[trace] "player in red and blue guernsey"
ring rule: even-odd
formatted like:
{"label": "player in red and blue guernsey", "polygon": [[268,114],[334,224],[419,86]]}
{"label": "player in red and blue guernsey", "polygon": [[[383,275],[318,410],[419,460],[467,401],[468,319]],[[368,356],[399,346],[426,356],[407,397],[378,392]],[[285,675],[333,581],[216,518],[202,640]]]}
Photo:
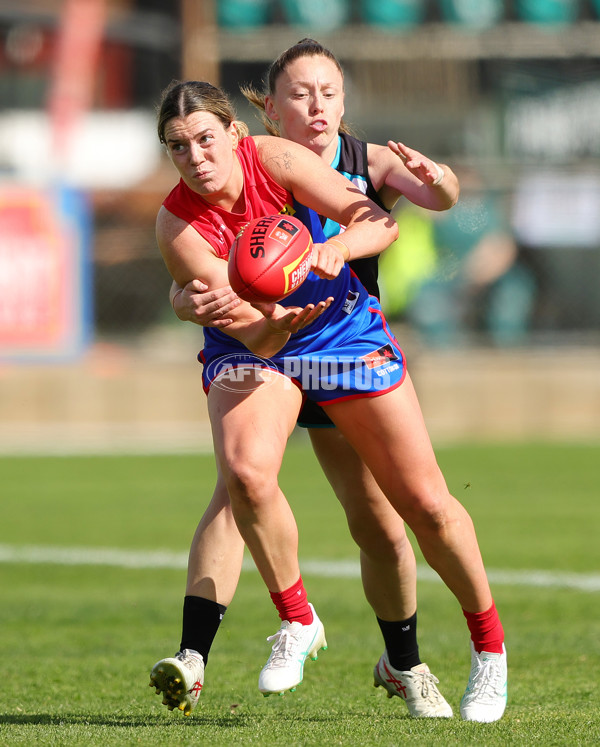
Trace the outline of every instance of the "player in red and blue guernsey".
{"label": "player in red and blue guernsey", "polygon": [[[428,441],[425,435],[423,440],[418,439],[416,444],[412,437],[423,427],[413,390],[408,379],[399,387],[405,372],[402,359],[397,354],[397,345],[394,340],[390,349],[390,337],[376,339],[378,346],[363,354],[359,346],[371,341],[370,335],[374,330],[367,325],[357,334],[352,328],[351,337],[346,339],[348,354],[348,361],[356,360],[357,350],[362,353],[358,356],[362,362],[358,364],[368,375],[363,376],[358,387],[357,378],[345,368],[342,372],[342,378],[336,373],[337,378],[331,379],[329,366],[326,380],[323,376],[323,368],[319,366],[312,366],[311,371],[317,369],[319,374],[309,388],[312,396],[325,402],[336,423],[366,460],[392,503],[409,521],[414,523],[420,536],[420,540],[427,542],[427,536],[421,534],[427,525],[428,501],[431,497],[430,491],[434,484],[426,482],[421,485],[421,478],[414,471],[414,462],[407,457],[411,453],[415,457],[415,449],[419,452]],[[450,565],[454,567],[453,571],[463,568],[461,584],[457,584],[454,576],[444,564],[449,560],[443,548],[447,538],[438,537],[429,544],[429,561],[444,578],[461,603],[467,615],[482,616],[488,621],[487,629],[494,628],[489,623],[495,613],[493,605],[485,607],[487,601],[491,602],[491,598],[485,577],[476,570],[478,565],[482,568],[481,561],[474,534],[469,537],[468,522],[461,522],[463,533],[466,527],[467,536],[462,537],[465,558],[455,557]],[[239,527],[247,530],[244,520],[244,516],[255,515],[261,511],[254,502],[249,506],[244,495],[254,492],[252,476],[244,472],[242,459],[243,487],[239,484],[240,452],[235,450],[237,455],[236,463],[230,462],[227,457],[229,451],[226,445],[230,439],[239,448],[244,441],[240,442],[237,436],[232,437],[231,424],[232,410],[222,400],[229,400],[231,393],[229,388],[227,395],[215,394],[215,383],[209,390],[209,410],[211,410],[211,397],[215,409],[213,415],[221,414],[217,420],[212,421],[218,437],[217,450],[223,461],[219,460],[224,473],[224,479],[231,496],[233,512]],[[300,578],[289,587],[274,591],[271,584],[282,585],[277,579],[283,574],[278,573],[279,566],[273,567],[265,555],[265,535],[257,539],[250,530],[245,533],[244,538],[251,548],[259,567],[267,585],[270,589],[281,616],[284,612],[286,616],[277,640],[284,636],[288,638],[290,634],[290,627],[299,622],[300,627],[294,627],[294,636],[304,637],[310,635],[310,629],[315,625],[315,617],[309,605],[309,613],[303,612],[301,608],[307,605]],[[180,240],[184,229],[173,223],[170,218],[166,218],[166,230],[163,225],[163,241],[162,248],[175,279],[181,283],[184,274],[179,270],[191,262],[190,252],[187,246],[187,240]],[[269,358],[280,358],[282,363],[277,368],[284,375],[283,379],[295,378],[290,362],[293,358],[281,354],[288,344],[294,344],[289,337],[275,349],[264,347],[265,337],[256,337],[256,326],[253,322],[245,335],[239,332],[239,326],[226,332],[255,352],[269,351]],[[288,688],[291,681],[298,678],[298,673],[293,671],[295,666],[283,667],[275,666],[275,661],[279,661],[278,647],[274,645],[274,653],[261,674],[260,685],[264,692],[273,692]],[[328,215],[338,222],[348,227],[343,237],[342,256],[348,260],[348,254],[354,257],[372,249],[365,249],[365,245],[353,243],[357,236],[356,225],[340,214],[341,219],[335,215],[335,210]],[[329,316],[330,309],[320,317],[315,314],[311,315],[313,310],[307,306],[298,310],[296,319],[312,320],[312,324],[304,330],[295,331],[298,337],[307,341],[311,338],[316,341],[320,325],[327,326],[323,320]],[[381,314],[380,310],[367,298],[368,307],[363,307],[361,300],[361,291],[357,290],[358,296],[353,308],[344,310],[338,306],[335,310],[336,315],[329,320],[332,326],[343,326],[341,314],[352,315],[354,307],[360,311],[364,308],[373,309],[366,318],[372,319]],[[438,470],[441,481],[438,487],[438,498],[449,516],[460,515],[464,510],[448,493]],[[307,195],[305,189],[306,181],[295,184],[293,176],[290,183],[295,196],[308,203],[321,213],[327,215],[331,205],[321,209],[315,201],[310,202],[311,195]],[[390,483],[384,472],[381,471],[381,458],[391,459],[391,463],[395,464],[403,477],[399,482]],[[358,431],[367,432],[371,429],[366,424],[377,425],[377,434],[370,433],[378,448],[374,450],[361,440],[356,442],[356,423],[362,423],[363,431],[360,426]],[[277,330],[275,334],[283,333],[283,329],[278,327],[286,315],[282,312],[270,308],[263,311],[270,326]],[[289,532],[289,513],[282,526],[274,527],[272,522],[266,521],[270,526],[276,547],[284,547],[277,539]],[[269,379],[269,399],[271,405],[279,399],[274,396],[274,387],[281,386],[278,372]],[[285,165],[286,173],[276,172],[282,183],[288,182],[289,152],[284,153],[280,152],[278,156]],[[327,358],[329,363],[329,356],[322,356],[325,346],[319,351],[316,346],[313,350],[299,349],[300,354],[306,353],[320,360]],[[263,166],[273,174],[272,156],[262,152],[258,152]],[[229,202],[230,206],[243,208],[247,214],[248,199],[240,199],[240,194],[232,190],[237,197],[237,202]],[[403,421],[412,436],[407,443],[402,433],[396,432],[396,425]],[[325,273],[322,267],[314,267],[318,274],[334,277],[338,276],[337,269],[329,267]],[[333,340],[337,343],[342,341],[341,333],[337,338],[338,330],[327,330],[327,340]],[[384,375],[378,379],[384,382],[389,375],[391,384],[375,387],[373,383],[380,370]],[[295,398],[294,389],[287,386],[285,397],[281,391],[282,399]],[[250,407],[250,411],[261,421],[265,416],[264,409],[257,411]],[[420,456],[426,459],[424,463],[418,462],[423,465],[433,456],[429,448],[422,452]],[[243,389],[247,394],[245,400],[256,399],[257,388],[250,391]],[[317,178],[317,193],[323,185],[318,169],[312,175]],[[245,422],[240,424],[241,430],[250,423],[256,428],[256,421],[252,418],[246,418]],[[304,374],[303,366],[295,370],[296,377],[304,385],[302,378]],[[260,502],[269,503],[275,499],[273,506],[278,503],[274,496],[266,499],[261,492]],[[202,270],[191,274],[192,277],[206,277],[209,271]],[[227,432],[222,431],[224,424],[221,417],[222,413],[227,413]],[[277,423],[284,412],[280,407],[276,407],[275,414]],[[368,240],[378,239],[373,233],[374,223],[369,228]],[[405,502],[409,495],[405,492],[408,484],[412,484],[410,491],[411,503]],[[231,210],[233,222],[243,210]],[[185,125],[182,129],[183,134],[188,130],[186,117],[179,117]],[[178,149],[180,142],[187,142],[184,137],[173,139]],[[390,441],[382,434],[389,431],[395,437]],[[231,180],[223,182],[228,189],[236,185]],[[385,320],[379,322],[379,330],[385,332]],[[384,410],[372,404],[386,401]],[[170,153],[177,166],[178,151]],[[297,602],[299,597],[301,601],[298,610],[291,601]],[[211,365],[215,356],[207,357],[207,364]],[[364,380],[369,381],[370,389],[364,389]],[[220,196],[228,193],[217,189],[216,193]],[[399,381],[393,385],[393,376],[399,377]],[[473,607],[484,606],[483,613]],[[404,440],[403,447],[398,451],[395,444],[401,445]],[[334,344],[333,349],[339,354],[338,345]],[[160,221],[159,217],[159,243],[161,238]],[[202,171],[198,172],[202,178],[207,172]],[[225,375],[229,367],[222,373],[218,373],[217,376]],[[395,394],[405,392],[399,399]],[[229,131],[231,127],[231,121],[225,129]],[[266,472],[261,470],[263,481]],[[214,199],[215,192],[211,192],[210,197]],[[347,291],[352,292],[352,288],[347,285]],[[293,347],[286,351],[296,352]],[[295,320],[287,327],[289,331]],[[279,512],[280,518],[287,514]],[[346,244],[350,250],[345,253]],[[275,448],[275,455],[281,453]],[[276,443],[279,436],[275,433]],[[186,268],[189,274],[192,268]],[[319,635],[310,642],[315,642]],[[398,420],[401,411],[403,416]],[[270,550],[267,554],[273,557]],[[239,409],[239,401],[235,408]],[[420,497],[414,501],[415,495]],[[355,319],[360,320],[360,314]],[[365,338],[361,336],[364,330]],[[440,562],[443,557],[446,562]],[[232,480],[234,473],[237,477]],[[383,426],[383,433],[379,430]],[[429,457],[425,456],[429,450]],[[218,407],[215,402],[221,403]],[[473,720],[484,720],[480,718]]]}

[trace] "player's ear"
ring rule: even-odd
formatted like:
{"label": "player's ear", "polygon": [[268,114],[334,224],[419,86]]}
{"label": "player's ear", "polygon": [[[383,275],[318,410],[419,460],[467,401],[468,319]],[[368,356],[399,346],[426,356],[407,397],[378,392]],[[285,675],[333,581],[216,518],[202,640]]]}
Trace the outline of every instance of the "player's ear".
{"label": "player's ear", "polygon": [[279,121],[279,116],[274,105],[272,97],[266,94],[265,99],[265,113],[269,119],[275,121]]}
{"label": "player's ear", "polygon": [[234,119],[230,124],[228,128],[230,136],[232,139],[233,149],[236,150],[238,146],[240,138],[239,133],[237,128],[237,124]]}

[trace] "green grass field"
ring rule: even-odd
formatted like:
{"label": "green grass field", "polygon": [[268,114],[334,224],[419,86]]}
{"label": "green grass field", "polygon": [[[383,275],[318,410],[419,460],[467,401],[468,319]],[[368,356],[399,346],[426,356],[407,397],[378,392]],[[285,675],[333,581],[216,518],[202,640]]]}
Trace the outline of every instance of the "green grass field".
{"label": "green grass field", "polygon": [[[472,513],[505,628],[509,658],[509,704],[504,719],[491,725],[410,719],[403,703],[372,687],[372,668],[383,649],[380,634],[356,573],[343,577],[321,573],[326,561],[356,561],[357,551],[348,535],[343,516],[303,437],[293,438],[280,479],[300,524],[301,559],[315,562],[303,576],[310,596],[326,626],[329,649],[307,664],[304,681],[296,693],[264,699],[257,690],[257,676],[270,651],[266,638],[278,628],[278,618],[256,571],[245,572],[212,651],[200,704],[191,717],[168,712],[148,684],[148,673],[155,660],[174,653],[178,647],[185,574],[183,567],[191,535],[209,497],[215,473],[211,456],[0,458],[1,491],[0,512],[0,660],[2,664],[0,744],[87,745],[446,745],[579,745],[600,743],[600,507],[598,483],[599,448],[593,446],[529,445],[464,446],[438,449],[438,457],[452,491]],[[433,579],[420,560],[419,623],[421,654],[441,681],[440,689],[456,711],[470,670],[466,624],[454,598],[441,583]],[[121,555],[92,554],[102,548],[124,551]],[[60,548],[76,550],[61,557]],[[137,559],[128,567],[122,558]]]}

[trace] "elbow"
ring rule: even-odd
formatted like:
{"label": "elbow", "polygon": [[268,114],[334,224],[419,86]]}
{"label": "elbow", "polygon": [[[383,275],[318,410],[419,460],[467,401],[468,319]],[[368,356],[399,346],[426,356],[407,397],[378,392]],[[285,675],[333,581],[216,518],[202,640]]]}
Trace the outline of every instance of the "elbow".
{"label": "elbow", "polygon": [[447,206],[443,209],[447,210],[455,206],[459,199],[460,191],[460,187],[457,181],[454,190],[447,196]]}
{"label": "elbow", "polygon": [[246,346],[251,353],[262,358],[267,358],[274,354],[275,350],[274,352],[268,345],[258,343],[254,343],[250,344],[246,342]]}
{"label": "elbow", "polygon": [[453,207],[457,204],[459,197],[459,191],[458,188],[454,194],[450,196],[449,201],[447,205],[448,206],[444,208],[445,210],[449,209]]}
{"label": "elbow", "polygon": [[252,353],[258,356],[264,357],[268,357],[268,353],[265,352],[268,346],[265,345],[264,341],[261,342],[259,339],[249,339],[247,338],[242,340],[243,343],[248,350]]}
{"label": "elbow", "polygon": [[434,198],[437,204],[432,206],[434,210],[439,212],[448,210],[455,206],[459,200],[460,190],[460,186],[458,180],[454,174],[445,165],[446,172],[446,176],[438,189],[434,189]]}
{"label": "elbow", "polygon": [[450,209],[456,205],[458,201],[458,195],[456,197],[446,201],[434,209],[438,212],[446,211]]}
{"label": "elbow", "polygon": [[440,200],[436,203],[430,206],[430,209],[437,212],[441,212],[449,210],[457,204],[459,196],[459,192],[457,190],[455,193],[446,195]]}

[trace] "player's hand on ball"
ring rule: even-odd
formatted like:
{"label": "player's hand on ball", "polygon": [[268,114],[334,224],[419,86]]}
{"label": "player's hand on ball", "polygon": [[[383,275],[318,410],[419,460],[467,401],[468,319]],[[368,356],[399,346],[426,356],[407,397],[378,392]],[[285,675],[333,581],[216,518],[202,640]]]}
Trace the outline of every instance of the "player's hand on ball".
{"label": "player's hand on ball", "polygon": [[199,279],[194,279],[184,287],[182,292],[177,295],[173,305],[178,318],[183,321],[190,321],[201,326],[222,328],[232,323],[233,319],[226,316],[240,304],[241,300],[229,286],[227,286],[209,291],[207,285]]}
{"label": "player's hand on ball", "polygon": [[313,244],[313,249],[311,265],[311,271],[321,278],[329,280],[333,279],[338,276],[345,263],[344,257],[340,251],[334,244],[327,242],[323,244]]}
{"label": "player's hand on ball", "polygon": [[252,306],[261,312],[268,322],[270,326],[279,331],[292,334],[314,322],[333,302],[333,297],[329,297],[324,301],[319,302],[316,304],[310,304],[303,308],[295,306],[285,307],[275,303],[253,303]]}

